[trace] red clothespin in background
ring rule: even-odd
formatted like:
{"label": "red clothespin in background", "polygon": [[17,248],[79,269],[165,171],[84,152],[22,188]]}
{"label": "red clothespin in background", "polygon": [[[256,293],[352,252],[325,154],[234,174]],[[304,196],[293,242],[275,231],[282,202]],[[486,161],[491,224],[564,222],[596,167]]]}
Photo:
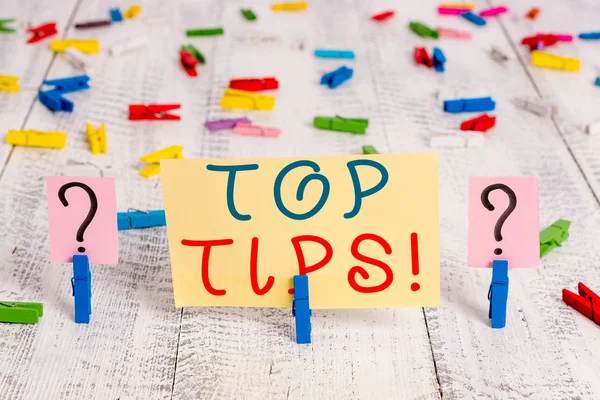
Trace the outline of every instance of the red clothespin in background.
{"label": "red clothespin in background", "polygon": [[424,47],[415,47],[414,51],[414,55],[415,63],[418,64],[422,64],[430,68],[434,67],[433,66],[433,61],[431,57],[429,55]]}
{"label": "red clothespin in background", "polygon": [[256,78],[238,79],[234,79],[230,80],[229,88],[233,89],[256,92],[257,91],[273,90],[278,88],[278,81],[273,77],[267,77],[265,78]]}
{"label": "red clothespin in background", "polygon": [[35,28],[30,28],[26,31],[34,35],[26,42],[29,44],[36,43],[44,39],[54,35],[58,33],[56,27],[56,23],[48,23]]}
{"label": "red clothespin in background", "polygon": [[560,37],[556,35],[552,34],[537,34],[534,36],[526,37],[522,39],[521,44],[529,46],[531,50],[540,50],[546,47],[551,46],[555,44],[560,41]]}
{"label": "red clothespin in background", "polygon": [[564,302],[600,326],[600,297],[583,284],[584,283],[578,282],[578,294],[572,292],[567,289],[562,289],[562,298]]}
{"label": "red clothespin in background", "polygon": [[486,114],[483,114],[475,118],[467,120],[462,122],[460,128],[463,131],[472,131],[485,132],[494,126],[496,121],[496,116],[490,116]]}
{"label": "red clothespin in background", "polygon": [[371,19],[377,21],[383,21],[388,19],[395,15],[395,11],[390,10],[372,16]]}
{"label": "red clothespin in background", "polygon": [[181,106],[178,104],[169,104],[165,105],[155,104],[146,105],[140,104],[133,104],[129,106],[129,120],[180,120],[180,116],[170,114],[165,112],[170,110],[179,109]]}
{"label": "red clothespin in background", "polygon": [[184,50],[180,50],[180,58],[181,64],[188,75],[194,77],[199,76],[196,70],[196,66],[199,63],[197,59],[193,57],[190,53]]}

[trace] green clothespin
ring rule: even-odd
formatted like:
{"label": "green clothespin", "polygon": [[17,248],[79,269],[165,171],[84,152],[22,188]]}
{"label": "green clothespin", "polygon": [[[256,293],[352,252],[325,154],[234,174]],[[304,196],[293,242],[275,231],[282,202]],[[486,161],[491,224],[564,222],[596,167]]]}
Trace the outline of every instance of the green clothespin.
{"label": "green clothespin", "polygon": [[204,64],[206,63],[206,60],[204,56],[197,48],[190,44],[191,45],[183,45],[180,50],[183,50],[187,52],[193,56],[199,63]]}
{"label": "green clothespin", "polygon": [[187,30],[185,34],[189,37],[200,36],[209,36],[220,35],[224,34],[224,32],[223,28],[219,27],[217,28],[201,29],[191,30]]}
{"label": "green clothespin", "polygon": [[1,19],[0,22],[0,33],[13,33],[17,31],[13,28],[7,27],[3,25],[16,21],[16,19]]}
{"label": "green clothespin", "polygon": [[419,22],[415,21],[411,21],[409,24],[409,28],[418,35],[422,37],[430,37],[434,39],[438,39],[439,37],[439,33],[435,30],[434,30]]}
{"label": "green clothespin", "polygon": [[345,132],[357,134],[365,134],[366,129],[368,126],[368,119],[351,119],[343,118],[338,116],[332,117],[328,117],[316,116],[313,122],[313,126],[320,129],[324,129]]}
{"label": "green clothespin", "polygon": [[30,324],[37,323],[40,317],[43,316],[43,303],[28,303],[20,302],[0,301],[0,322],[9,323],[13,323]]}
{"label": "green clothespin", "polygon": [[373,146],[369,145],[362,146],[363,154],[380,154]]}
{"label": "green clothespin", "polygon": [[568,231],[571,224],[571,221],[559,219],[554,223],[550,226],[543,230],[540,234],[540,258],[546,255],[549,251],[558,246],[561,246],[561,243],[569,237]]}
{"label": "green clothespin", "polygon": [[256,15],[255,15],[251,9],[241,9],[241,14],[249,21],[253,21],[257,19]]}

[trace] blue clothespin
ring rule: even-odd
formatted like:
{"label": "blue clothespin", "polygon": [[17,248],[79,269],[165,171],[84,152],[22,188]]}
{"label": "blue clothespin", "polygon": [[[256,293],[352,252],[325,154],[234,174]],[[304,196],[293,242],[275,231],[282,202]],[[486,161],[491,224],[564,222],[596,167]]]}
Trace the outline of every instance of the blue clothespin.
{"label": "blue clothespin", "polygon": [[292,314],[295,318],[296,332],[296,342],[299,344],[307,344],[311,343],[311,326],[310,319],[312,312],[310,309],[309,300],[308,277],[307,275],[295,275],[293,279],[294,287],[294,297],[292,305]]}
{"label": "blue clothespin", "polygon": [[89,89],[90,87],[88,83],[90,79],[88,75],[82,75],[78,76],[43,81],[43,85],[54,86],[54,90],[61,94],[69,93],[77,91]]}
{"label": "blue clothespin", "polygon": [[493,101],[491,97],[486,97],[482,98],[470,98],[466,99],[444,100],[444,111],[451,113],[469,112],[473,112],[494,111],[496,103]]}
{"label": "blue clothespin", "polygon": [[350,50],[334,50],[316,49],[313,54],[317,57],[323,58],[346,59],[355,59],[355,53]]}
{"label": "blue clothespin", "polygon": [[72,112],[74,109],[74,103],[67,99],[63,97],[61,93],[56,90],[51,90],[47,91],[39,91],[38,96],[39,101],[43,104],[49,109],[54,112],[61,111]]}
{"label": "blue clothespin", "polygon": [[492,328],[504,328],[506,325],[506,312],[509,286],[508,269],[508,261],[504,260],[494,260],[492,266],[492,280],[488,294],[488,298],[490,302],[489,313]]}
{"label": "blue clothespin", "polygon": [[585,40],[596,40],[600,39],[600,32],[585,32],[587,33],[583,33],[579,34],[579,38]]}
{"label": "blue clothespin", "polygon": [[152,210],[154,211],[142,212],[144,211],[121,212],[117,214],[118,230],[124,230],[144,228],[159,226],[166,226],[165,210]]}
{"label": "blue clothespin", "polygon": [[73,277],[71,281],[72,283],[74,300],[75,320],[76,323],[89,323],[91,312],[91,298],[92,294],[91,287],[91,274],[89,266],[89,260],[87,255],[73,255]]}
{"label": "blue clothespin", "polygon": [[109,11],[112,22],[119,22],[123,21],[123,17],[121,12],[119,8],[115,7],[116,8],[109,9]]}
{"label": "blue clothespin", "polygon": [[597,77],[595,81],[595,85],[598,86],[600,86],[600,77]]}
{"label": "blue clothespin", "polygon": [[437,47],[433,47],[433,66],[436,72],[444,72],[444,64],[446,61],[445,55],[443,54],[442,50]]}
{"label": "blue clothespin", "polygon": [[478,15],[468,11],[469,12],[464,12],[460,14],[463,18],[469,21],[478,26],[482,26],[486,25],[486,20]]}
{"label": "blue clothespin", "polygon": [[353,69],[343,66],[336,70],[323,75],[320,81],[320,84],[329,86],[329,88],[334,89],[336,88],[344,82],[352,78],[353,74]]}

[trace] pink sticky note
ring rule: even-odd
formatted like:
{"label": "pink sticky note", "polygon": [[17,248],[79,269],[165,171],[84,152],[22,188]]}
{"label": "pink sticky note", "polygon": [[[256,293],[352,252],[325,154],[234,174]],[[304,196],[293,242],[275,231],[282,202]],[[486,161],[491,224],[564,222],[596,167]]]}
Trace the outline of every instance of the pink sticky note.
{"label": "pink sticky note", "polygon": [[[88,256],[90,263],[101,264],[118,264],[118,243],[115,183],[113,178],[89,177],[76,177],[56,176],[47,178],[48,211],[50,240],[50,257],[51,263],[63,263],[72,261],[72,256],[80,254]],[[85,226],[86,219],[90,223]]]}
{"label": "pink sticky note", "polygon": [[[532,268],[538,266],[540,257],[539,238],[538,185],[536,177],[469,177],[469,214],[468,265],[474,267],[491,267],[493,260],[507,260],[510,268]],[[502,223],[502,215],[510,210],[512,204],[514,208]]]}

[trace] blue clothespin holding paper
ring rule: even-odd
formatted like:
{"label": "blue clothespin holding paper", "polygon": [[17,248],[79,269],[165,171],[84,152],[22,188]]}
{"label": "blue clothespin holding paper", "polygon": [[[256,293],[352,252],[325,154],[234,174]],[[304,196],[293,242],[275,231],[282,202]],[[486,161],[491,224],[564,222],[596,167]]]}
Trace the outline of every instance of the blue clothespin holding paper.
{"label": "blue clothespin holding paper", "polygon": [[311,343],[311,325],[310,318],[312,314],[309,303],[308,275],[295,275],[293,279],[294,287],[294,298],[292,304],[292,314],[295,318],[296,334],[296,342],[299,344],[307,344]]}
{"label": "blue clothespin holding paper", "polygon": [[489,317],[491,320],[491,327],[500,329],[506,327],[506,313],[509,287],[508,268],[508,261],[504,260],[494,260],[492,264],[492,280],[488,294],[488,298],[490,302],[489,313]]}
{"label": "blue clothespin holding paper", "polygon": [[349,68],[344,65],[336,70],[323,75],[320,81],[320,85],[327,85],[329,88],[334,89],[336,88],[346,81],[352,78],[353,74],[353,69]]}
{"label": "blue clothespin holding paper", "polygon": [[146,212],[135,210],[136,211],[121,212],[117,213],[117,218],[118,230],[124,230],[144,228],[160,226],[166,226],[165,210],[155,210]]}
{"label": "blue clothespin holding paper", "polygon": [[89,260],[87,255],[73,255],[73,272],[72,283],[74,300],[75,322],[78,323],[84,323],[86,324],[90,322],[91,308],[91,298],[92,294],[91,289],[91,274],[89,266]]}

